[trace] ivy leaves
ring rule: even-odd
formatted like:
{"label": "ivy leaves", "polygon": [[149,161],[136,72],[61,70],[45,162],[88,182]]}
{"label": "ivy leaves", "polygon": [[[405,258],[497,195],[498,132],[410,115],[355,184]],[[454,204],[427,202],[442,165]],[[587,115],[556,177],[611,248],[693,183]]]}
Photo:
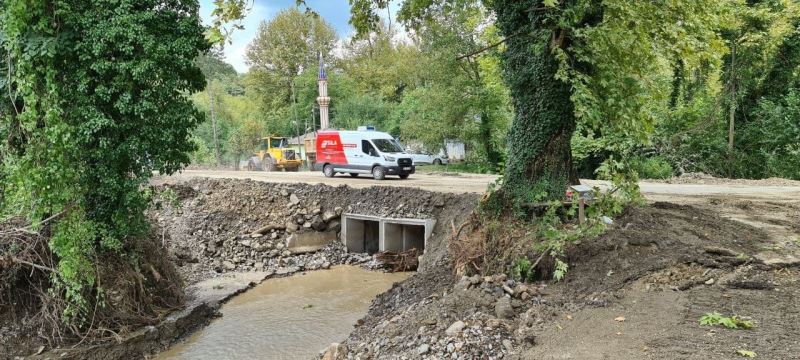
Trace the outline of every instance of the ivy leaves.
{"label": "ivy leaves", "polygon": [[187,153],[193,149],[190,132],[203,118],[185,95],[205,87],[205,80],[192,61],[198,54],[208,49],[195,1],[122,0],[117,2],[64,0],[54,1],[7,0],[0,9],[0,45],[8,57],[3,60],[5,92],[14,93],[16,112],[1,112],[0,133],[6,141],[0,145],[3,213],[28,216],[33,222],[56,213],[66,212],[54,226],[50,246],[59,259],[58,278],[54,280],[70,304],[65,317],[78,319],[94,284],[95,254],[106,251],[122,252],[135,247],[135,238],[148,230],[143,212],[149,202],[142,190],[154,170],[170,174],[189,162]]}

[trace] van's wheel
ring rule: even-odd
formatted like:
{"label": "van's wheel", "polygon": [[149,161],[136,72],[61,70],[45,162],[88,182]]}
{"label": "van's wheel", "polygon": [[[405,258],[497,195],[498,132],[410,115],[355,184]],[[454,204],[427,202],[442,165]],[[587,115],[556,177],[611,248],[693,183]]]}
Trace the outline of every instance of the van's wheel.
{"label": "van's wheel", "polygon": [[373,178],[376,180],[384,180],[385,178],[385,169],[381,166],[375,166],[372,171]]}
{"label": "van's wheel", "polygon": [[356,177],[360,176],[359,175],[358,173],[349,173],[350,176],[355,178]]}
{"label": "van's wheel", "polygon": [[335,174],[333,166],[330,164],[326,164],[323,168],[323,172],[326,177],[333,177]]}
{"label": "van's wheel", "polygon": [[405,179],[409,178],[409,175],[411,174],[401,174],[399,175],[400,179]]}
{"label": "van's wheel", "polygon": [[277,164],[276,164],[274,159],[270,157],[265,157],[263,161],[262,162],[262,166],[264,171],[269,172],[276,171],[277,169]]}
{"label": "van's wheel", "polygon": [[434,159],[433,164],[434,165],[442,165],[442,161],[439,159]]}

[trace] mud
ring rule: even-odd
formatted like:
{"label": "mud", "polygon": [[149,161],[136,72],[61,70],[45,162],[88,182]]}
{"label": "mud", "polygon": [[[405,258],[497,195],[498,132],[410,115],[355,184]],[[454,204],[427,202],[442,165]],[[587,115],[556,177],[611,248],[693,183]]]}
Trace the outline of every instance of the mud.
{"label": "mud", "polygon": [[[337,350],[345,358],[373,359],[403,357],[412,358],[637,359],[680,359],[737,358],[736,350],[756,351],[759,359],[800,359],[800,304],[795,300],[800,294],[800,266],[787,261],[773,261],[775,256],[786,258],[797,255],[797,248],[784,241],[783,235],[792,234],[793,228],[758,227],[728,218],[727,207],[709,204],[696,206],[656,203],[648,207],[629,209],[604,236],[578,243],[568,251],[570,270],[562,283],[548,281],[522,285],[501,277],[457,279],[445,268],[437,272],[416,275],[377,298],[364,322]],[[714,311],[750,319],[757,325],[753,330],[732,330],[720,327],[699,326],[701,315]],[[794,204],[760,205],[749,206],[773,206],[774,217],[793,217],[796,209]],[[466,325],[460,332],[448,333],[447,329],[460,320]]]}

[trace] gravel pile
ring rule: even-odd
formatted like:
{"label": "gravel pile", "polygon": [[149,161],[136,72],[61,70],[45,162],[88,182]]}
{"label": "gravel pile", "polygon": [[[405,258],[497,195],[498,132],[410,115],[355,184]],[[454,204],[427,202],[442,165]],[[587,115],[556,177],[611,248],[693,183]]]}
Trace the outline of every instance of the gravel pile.
{"label": "gravel pile", "polygon": [[265,183],[248,180],[195,179],[181,184],[160,186],[156,190],[156,204],[149,214],[162,231],[165,244],[187,280],[191,283],[226,272],[257,271],[289,271],[314,270],[340,264],[358,264],[372,269],[381,266],[371,255],[350,253],[336,240],[321,250],[310,254],[292,254],[286,247],[287,239],[295,234],[305,232],[334,232],[337,239],[341,228],[340,218],[343,213],[354,213],[399,218],[430,218],[447,203],[449,195],[432,193],[416,189],[404,189],[381,187],[354,189],[344,186],[334,187],[322,185]]}
{"label": "gravel pile", "polygon": [[514,349],[521,344],[528,346],[534,343],[536,333],[544,322],[541,309],[530,311],[539,304],[546,303],[541,294],[546,284],[520,284],[502,274],[491,276],[465,276],[443,292],[435,292],[417,301],[409,301],[408,292],[428,281],[407,282],[403,288],[396,287],[382,297],[374,306],[385,306],[396,311],[373,308],[370,312],[392,314],[378,317],[373,323],[361,324],[346,342],[332,345],[321,356],[326,359],[378,359],[387,358],[410,359],[502,359],[518,353]]}

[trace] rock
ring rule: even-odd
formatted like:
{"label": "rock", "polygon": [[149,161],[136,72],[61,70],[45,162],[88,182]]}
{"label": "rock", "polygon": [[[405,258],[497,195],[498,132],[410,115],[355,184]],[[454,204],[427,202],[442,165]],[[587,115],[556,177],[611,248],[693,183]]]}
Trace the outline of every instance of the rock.
{"label": "rock", "polygon": [[290,221],[286,223],[286,232],[289,233],[293,233],[299,230],[300,227],[298,225],[295,221]]}
{"label": "rock", "polygon": [[332,343],[326,350],[322,358],[324,360],[335,360],[343,358],[346,356],[347,351],[345,346],[338,343]]}
{"label": "rock", "polygon": [[333,220],[339,216],[334,211],[326,210],[322,215],[322,220],[327,223]]}
{"label": "rock", "polygon": [[313,225],[309,222],[305,222],[303,225],[303,228],[310,229],[312,226]]}
{"label": "rock", "polygon": [[243,240],[239,243],[243,246],[248,247],[248,248],[252,246],[252,242],[249,240]]}
{"label": "rock", "polygon": [[707,285],[713,285],[715,281],[715,279],[714,278],[710,278],[704,282]]}
{"label": "rock", "polygon": [[535,334],[535,327],[520,327],[516,332],[516,338],[518,342],[522,343],[526,343],[531,345],[535,344],[536,335]]}
{"label": "rock", "polygon": [[227,261],[223,261],[222,265],[224,269],[229,270],[233,270],[237,267],[236,266],[233,262],[229,261],[225,260]]}
{"label": "rock", "polygon": [[602,216],[601,219],[606,225],[612,225],[614,220],[607,216]]}
{"label": "rock", "polygon": [[300,203],[300,199],[298,198],[296,194],[292,193],[289,198],[291,204],[296,205]]}
{"label": "rock", "polygon": [[502,273],[501,273],[493,276],[492,277],[492,281],[499,283],[505,282],[506,278],[507,280],[507,275]]}
{"label": "rock", "polygon": [[339,220],[334,220],[330,222],[329,222],[327,226],[327,229],[332,231],[339,232],[341,229],[341,224]]}
{"label": "rock", "polygon": [[421,355],[426,354],[429,352],[429,345],[427,344],[421,344],[417,349],[417,354]]}
{"label": "rock", "polygon": [[509,297],[503,296],[495,302],[495,315],[499,318],[503,318],[508,319],[514,317],[514,312],[511,304],[511,300]]}
{"label": "rock", "polygon": [[468,279],[471,285],[476,285],[480,284],[481,280],[481,277],[478,275],[474,275]]}
{"label": "rock", "polygon": [[326,230],[324,229],[328,226],[327,225],[322,219],[319,215],[314,215],[310,221],[311,226],[314,230],[321,231]]}
{"label": "rock", "polygon": [[500,326],[501,322],[499,319],[493,318],[491,318],[486,321],[486,326],[492,329],[496,328]]}
{"label": "rock", "polygon": [[706,246],[708,247],[704,247],[704,251],[709,254],[723,256],[735,257],[739,255],[740,254],[732,250],[726,248],[711,246]]}
{"label": "rock", "polygon": [[513,350],[513,346],[512,342],[508,339],[503,339],[505,340],[502,340],[503,347],[507,350],[505,351],[512,352]]}
{"label": "rock", "polygon": [[466,276],[462,276],[460,280],[454,285],[454,289],[464,291],[468,289],[471,284],[468,277]]}
{"label": "rock", "polygon": [[454,336],[458,334],[462,331],[465,326],[465,322],[458,320],[460,321],[457,321],[452,324],[446,329],[445,334],[449,336]]}
{"label": "rock", "polygon": [[800,259],[796,258],[790,254],[783,254],[780,256],[774,254],[764,253],[759,253],[754,257],[759,261],[766,265],[776,269],[795,267],[800,266]]}
{"label": "rock", "polygon": [[509,286],[504,284],[502,287],[502,288],[505,292],[511,296],[514,296],[514,290],[509,287]]}

